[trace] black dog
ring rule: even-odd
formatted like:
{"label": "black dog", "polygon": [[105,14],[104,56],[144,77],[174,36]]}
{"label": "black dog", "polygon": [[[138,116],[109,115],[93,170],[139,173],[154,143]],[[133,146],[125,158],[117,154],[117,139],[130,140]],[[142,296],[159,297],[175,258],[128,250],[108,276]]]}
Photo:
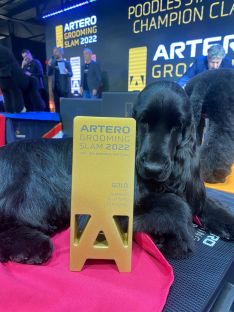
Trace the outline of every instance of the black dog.
{"label": "black dog", "polygon": [[206,197],[204,185],[200,177],[199,160],[199,150],[196,140],[196,130],[189,100],[183,89],[176,84],[168,82],[161,82],[147,86],[141,93],[134,109],[134,117],[137,121],[136,183],[137,187],[135,194],[135,212],[134,229],[149,232],[155,239],[163,242],[161,248],[164,253],[177,258],[186,257],[194,248],[193,236],[192,217],[196,215],[200,217],[205,228],[223,237],[234,238],[234,216],[228,213],[221,204]]}
{"label": "black dog", "polygon": [[[151,234],[160,246],[163,252],[174,258],[182,258],[187,256],[194,248],[193,238],[192,215],[199,215],[205,227],[226,238],[234,238],[234,217],[230,214],[217,203],[206,199],[204,187],[200,178],[198,150],[196,144],[196,132],[188,99],[183,89],[173,83],[157,83],[149,86],[139,95],[137,104],[134,108],[134,116],[137,121],[136,189],[135,195],[134,231],[145,231]],[[71,181],[71,162],[72,140],[46,140],[40,139],[11,144],[0,149],[0,262],[11,260],[17,262],[38,264],[44,262],[51,256],[52,246],[49,236],[69,226]]]}
{"label": "black dog", "polygon": [[204,143],[201,148],[201,170],[203,179],[207,182],[213,183],[224,182],[226,177],[230,174],[232,165],[234,162],[234,70],[228,69],[220,69],[218,70],[206,71],[190,80],[185,89],[190,98],[190,101],[193,108],[197,130],[198,128],[199,141],[201,144],[205,122],[205,117],[209,119],[209,123],[208,128],[205,134],[205,138]]}
{"label": "black dog", "polygon": [[62,140],[53,140],[39,139],[10,144],[0,149],[0,259],[1,262],[11,260],[17,262],[38,264],[45,261],[50,257],[53,247],[48,236],[69,226],[70,210],[71,176],[71,165],[72,143],[72,139]]}

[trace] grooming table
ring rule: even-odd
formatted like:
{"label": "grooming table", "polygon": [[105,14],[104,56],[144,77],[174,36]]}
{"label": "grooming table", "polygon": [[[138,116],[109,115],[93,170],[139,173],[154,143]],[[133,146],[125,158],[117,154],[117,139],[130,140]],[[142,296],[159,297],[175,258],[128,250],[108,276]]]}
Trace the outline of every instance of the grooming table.
{"label": "grooming table", "polygon": [[[164,311],[165,312],[208,312],[216,304],[216,300],[224,288],[229,283],[234,285],[234,268],[233,264],[234,256],[234,244],[230,242],[226,242],[219,239],[216,243],[207,234],[200,230],[197,230],[195,237],[200,240],[196,242],[196,252],[188,259],[177,261],[173,260],[169,261],[173,268],[175,276],[175,280],[170,292]],[[216,310],[220,312],[228,312],[230,308],[228,301],[226,310]],[[234,293],[232,290],[232,294],[231,305],[234,298]],[[223,300],[227,300],[226,296]]]}
{"label": "grooming table", "polygon": [[[227,242],[219,239],[215,236],[213,237],[205,233],[197,228],[195,237],[196,245],[196,252],[188,259],[177,261],[169,261],[173,268],[175,276],[174,283],[172,287],[165,307],[163,312],[206,312],[210,311],[217,312],[234,312],[234,242]],[[221,201],[234,212],[234,166],[233,166],[231,175],[227,178],[225,183],[215,184],[206,184],[208,195]]]}

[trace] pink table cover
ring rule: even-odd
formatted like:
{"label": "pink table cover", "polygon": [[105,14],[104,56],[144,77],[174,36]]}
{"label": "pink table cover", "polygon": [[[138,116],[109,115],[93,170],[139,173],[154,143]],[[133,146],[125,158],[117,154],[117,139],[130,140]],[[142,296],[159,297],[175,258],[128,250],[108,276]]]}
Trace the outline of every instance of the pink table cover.
{"label": "pink table cover", "polygon": [[2,115],[0,115],[0,147],[4,145],[5,145],[5,117]]}
{"label": "pink table cover", "polygon": [[1,281],[0,292],[0,311],[9,312],[61,312],[84,312],[94,311],[97,312],[125,312],[162,311],[168,295],[169,290],[174,278],[172,268],[154,245],[149,236],[143,233],[137,233],[133,244],[132,273],[119,273],[114,263],[103,261],[98,261],[87,264],[81,272],[69,272],[69,229],[53,237],[54,249],[53,256],[46,264],[37,266],[12,263],[0,264],[0,277]]}

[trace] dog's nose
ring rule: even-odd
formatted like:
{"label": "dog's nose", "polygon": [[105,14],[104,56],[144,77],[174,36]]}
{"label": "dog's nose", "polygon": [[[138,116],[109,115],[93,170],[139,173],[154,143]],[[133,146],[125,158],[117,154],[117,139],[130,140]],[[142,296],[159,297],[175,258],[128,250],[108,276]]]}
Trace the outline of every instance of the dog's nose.
{"label": "dog's nose", "polygon": [[147,155],[146,154],[142,154],[144,155],[141,155],[140,160],[141,166],[145,169],[143,170],[147,173],[146,174],[152,175],[153,173],[153,175],[160,174],[162,170],[163,169],[161,165],[156,163],[151,162],[147,159]]}
{"label": "dog's nose", "polygon": [[160,175],[162,173],[163,169],[163,167],[161,165],[149,162],[144,162],[144,167],[146,174],[148,174],[152,176],[153,174],[153,176]]}

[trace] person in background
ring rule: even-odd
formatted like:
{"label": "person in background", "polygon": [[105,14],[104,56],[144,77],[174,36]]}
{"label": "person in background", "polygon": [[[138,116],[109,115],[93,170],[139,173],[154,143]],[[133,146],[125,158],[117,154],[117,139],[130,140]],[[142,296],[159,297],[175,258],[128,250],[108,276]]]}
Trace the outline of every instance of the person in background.
{"label": "person in background", "polygon": [[26,75],[37,78],[38,83],[38,88],[39,90],[44,89],[43,78],[43,69],[42,65],[40,61],[36,59],[34,59],[30,51],[26,49],[23,49],[21,54],[23,59],[21,66],[21,67]]}
{"label": "person in background", "polygon": [[83,52],[84,60],[84,64],[81,69],[81,81],[80,92],[84,99],[85,98],[92,98],[94,99],[99,97],[102,95],[100,94],[102,83],[100,66],[99,68],[99,64],[92,60],[92,52],[89,48],[85,48]]}
{"label": "person in background", "polygon": [[37,80],[38,88],[40,94],[43,101],[45,102],[46,108],[45,110],[49,111],[48,106],[48,94],[46,90],[44,85],[43,74],[43,68],[41,63],[38,59],[34,59],[30,51],[26,49],[23,49],[21,54],[22,54],[23,61],[22,62],[21,67],[26,75],[33,77]]}
{"label": "person in background", "polygon": [[70,62],[66,60],[63,58],[64,52],[62,48],[55,47],[53,50],[53,55],[51,59],[49,60],[48,65],[48,77],[52,79],[48,80],[50,81],[52,89],[56,112],[60,113],[60,97],[65,97],[65,98],[69,96],[70,88],[70,79],[73,75],[71,66]]}
{"label": "person in background", "polygon": [[203,72],[207,70],[210,70],[222,68],[233,68],[231,60],[227,56],[226,58],[224,47],[218,44],[217,44],[216,45],[212,45],[208,50],[208,55],[206,56],[201,56],[196,59],[192,66],[188,68],[188,69],[183,76],[179,79],[177,83],[181,86],[184,87],[190,79],[198,74]]}

